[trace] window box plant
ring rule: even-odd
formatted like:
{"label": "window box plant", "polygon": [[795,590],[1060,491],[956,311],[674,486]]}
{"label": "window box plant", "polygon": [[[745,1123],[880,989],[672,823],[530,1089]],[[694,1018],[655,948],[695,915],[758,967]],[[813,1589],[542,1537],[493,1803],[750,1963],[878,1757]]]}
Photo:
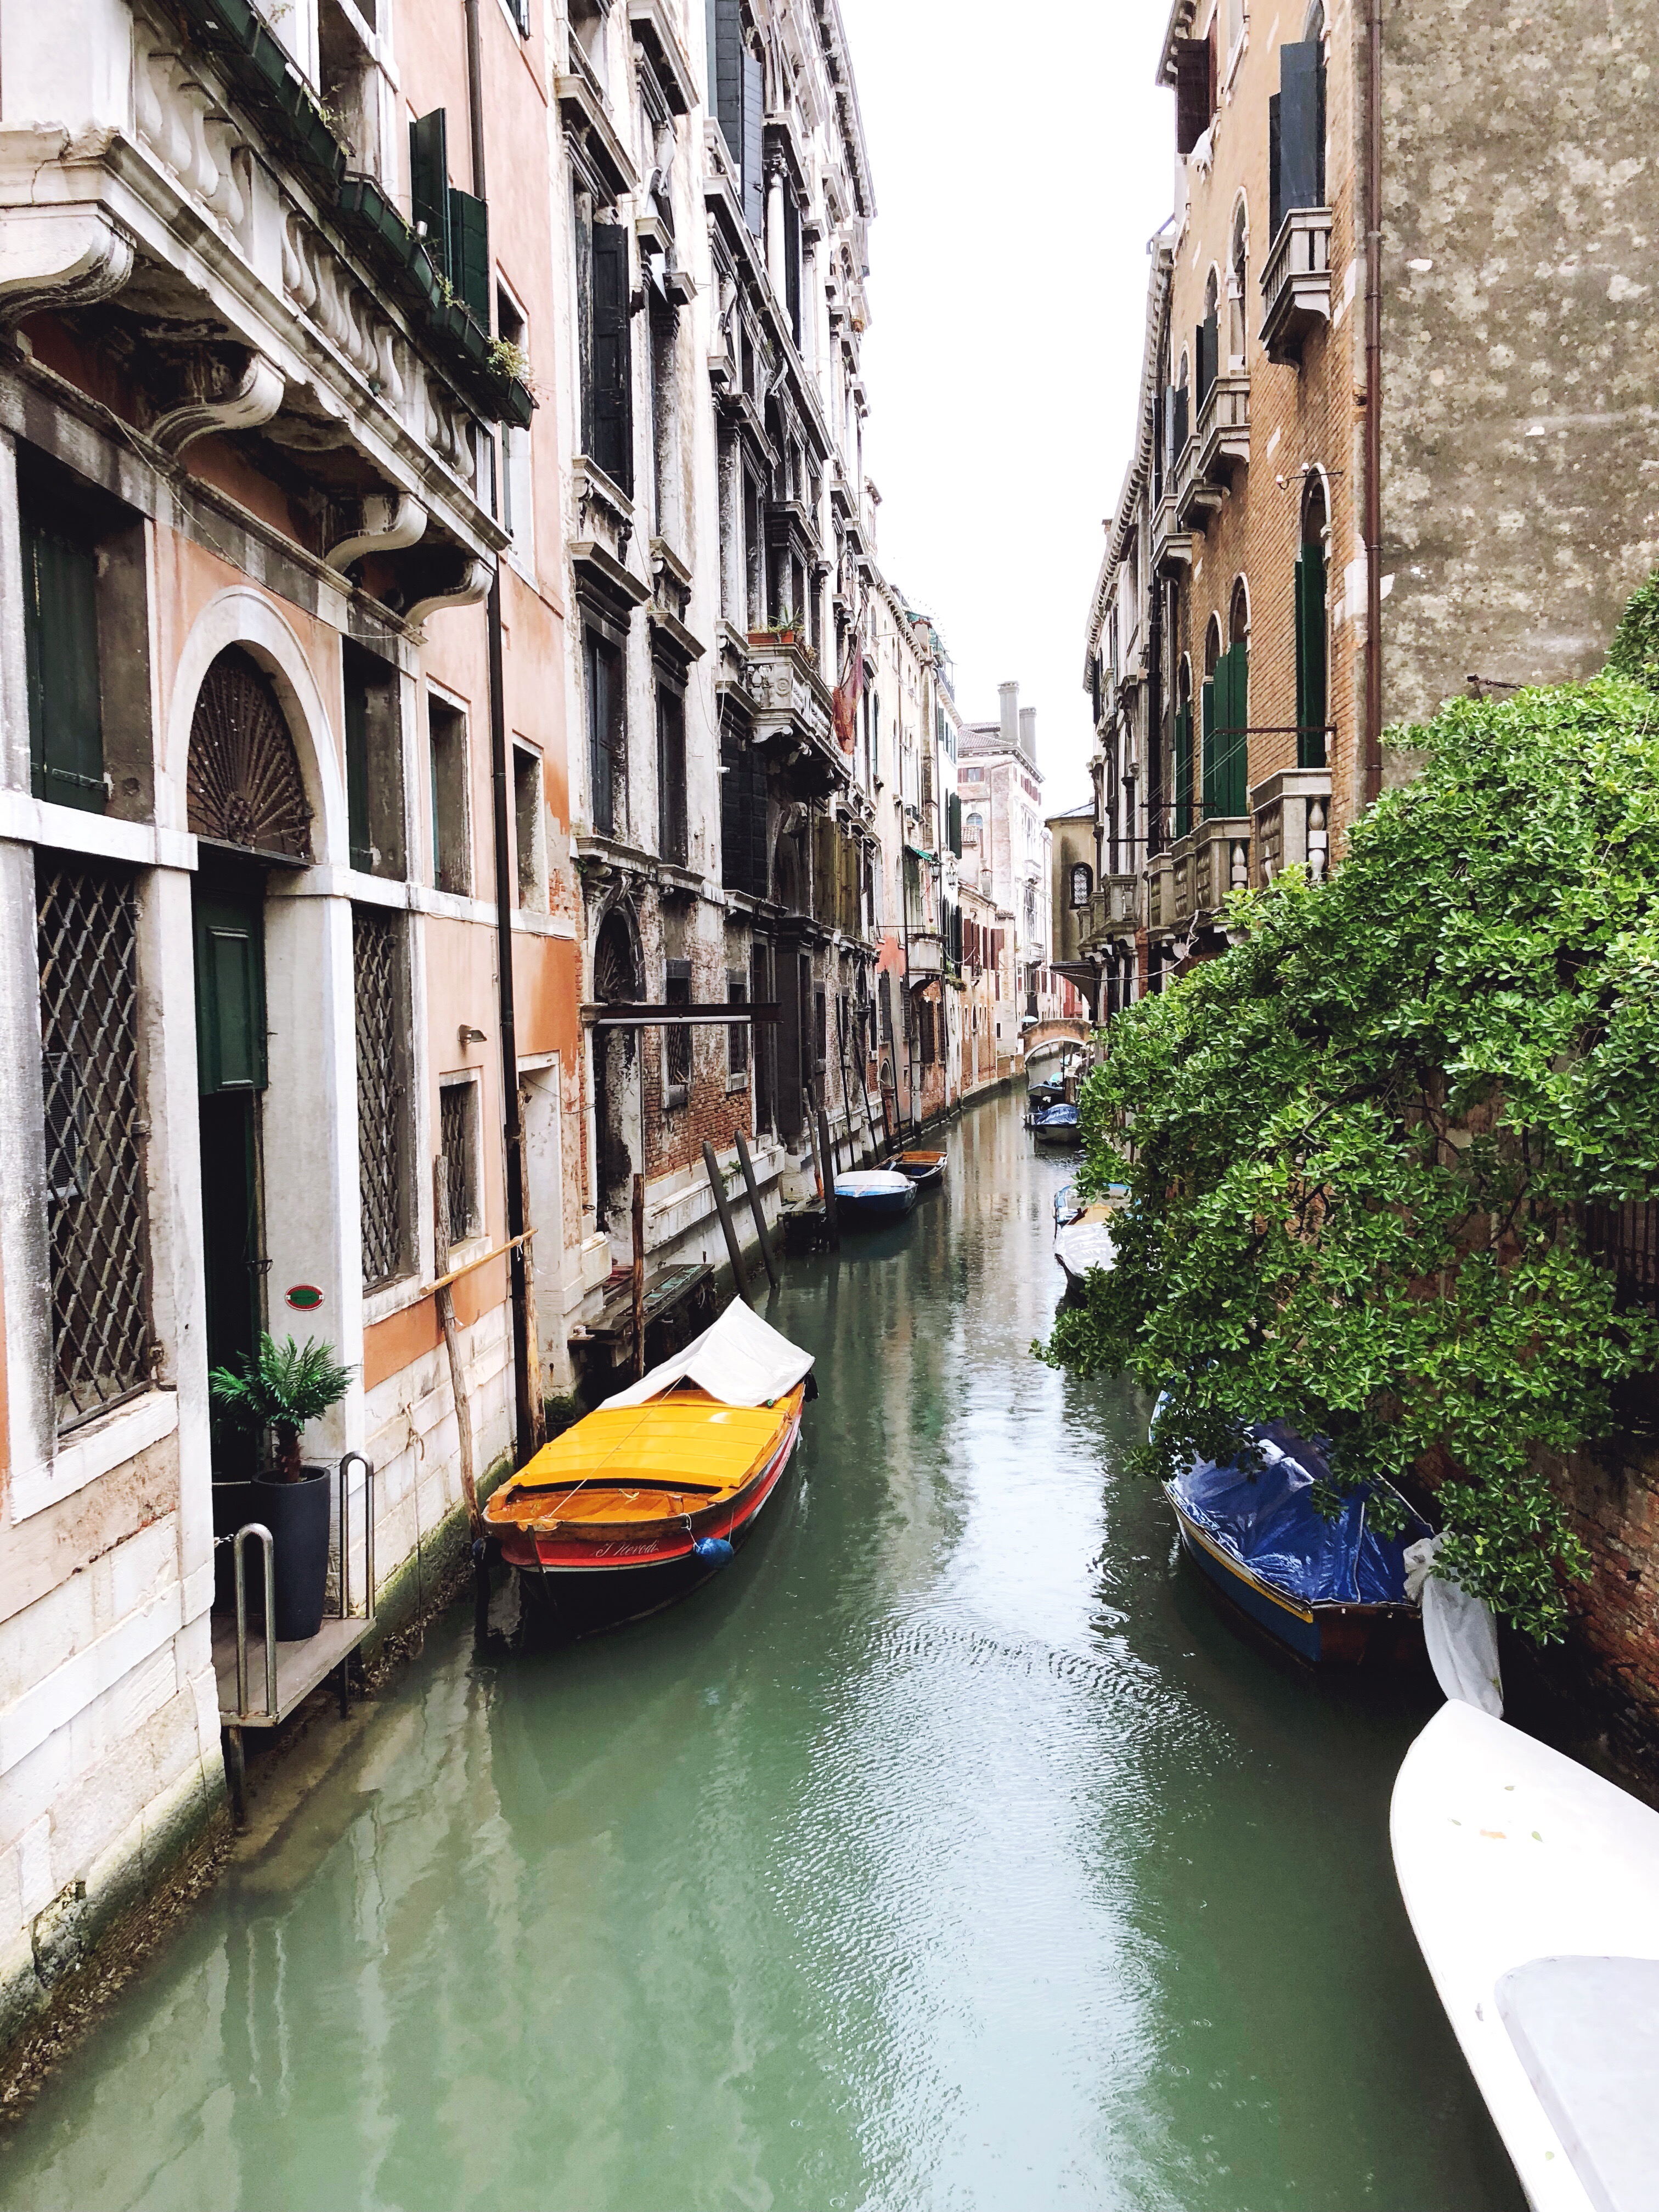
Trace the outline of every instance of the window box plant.
{"label": "window box plant", "polygon": [[331,1480],[328,1466],[301,1462],[300,1440],[302,1428],[340,1401],[349,1388],[353,1370],[335,1362],[331,1346],[312,1339],[301,1346],[290,1337],[280,1346],[267,1333],[252,1358],[242,1358],[240,1370],[216,1368],[209,1376],[211,1397],[226,1420],[258,1437],[269,1431],[275,1441],[276,1465],[272,1476],[253,1480],[254,1508],[271,1532],[275,1551],[276,1635],[279,1641],[302,1640],[318,1633],[325,1599]]}

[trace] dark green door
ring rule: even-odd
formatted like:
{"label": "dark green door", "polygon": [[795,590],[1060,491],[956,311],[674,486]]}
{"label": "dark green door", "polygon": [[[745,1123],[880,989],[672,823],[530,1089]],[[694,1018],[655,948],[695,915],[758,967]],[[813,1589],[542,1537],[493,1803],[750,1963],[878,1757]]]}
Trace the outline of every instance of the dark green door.
{"label": "dark green door", "polygon": [[[264,1319],[264,1249],[258,1154],[258,1103],[267,1079],[263,931],[264,884],[258,873],[240,870],[198,874],[193,890],[207,1350],[210,1367],[237,1364],[256,1346]],[[254,1440],[221,1434],[216,1422],[213,1440],[215,1474],[222,1480],[251,1472]]]}

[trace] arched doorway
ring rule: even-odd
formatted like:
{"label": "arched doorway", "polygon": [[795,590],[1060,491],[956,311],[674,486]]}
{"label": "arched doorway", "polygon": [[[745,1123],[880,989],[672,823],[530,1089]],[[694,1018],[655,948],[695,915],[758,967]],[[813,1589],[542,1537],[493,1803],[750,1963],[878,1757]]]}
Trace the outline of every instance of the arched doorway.
{"label": "arched doorway", "polygon": [[[632,1029],[599,1027],[592,1032],[595,1154],[593,1184],[596,1227],[629,1237],[632,1177],[644,1163],[638,1032]],[[594,949],[593,993],[596,1002],[615,1005],[642,1001],[645,995],[640,960],[627,915],[615,908],[602,921]]]}
{"label": "arched doorway", "polygon": [[[234,646],[221,653],[208,668],[192,712],[186,772],[187,824],[198,841],[198,869],[192,884],[207,1349],[210,1365],[222,1365],[252,1352],[266,1322],[261,1112],[268,1080],[264,922],[265,877],[271,867],[301,868],[310,864],[312,811],[289,726],[270,677],[249,653]],[[249,1442],[215,1434],[214,1464],[220,1474],[248,1472]]]}

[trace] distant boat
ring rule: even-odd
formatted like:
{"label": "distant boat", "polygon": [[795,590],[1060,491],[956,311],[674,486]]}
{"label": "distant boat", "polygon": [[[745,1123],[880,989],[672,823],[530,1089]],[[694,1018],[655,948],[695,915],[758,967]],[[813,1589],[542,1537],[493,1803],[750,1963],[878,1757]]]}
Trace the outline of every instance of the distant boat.
{"label": "distant boat", "polygon": [[1079,1141],[1080,1133],[1079,1109],[1076,1104],[1063,1102],[1032,1111],[1030,1124],[1036,1141],[1043,1145],[1065,1146],[1073,1145]]}
{"label": "distant boat", "polygon": [[1534,2212],[1640,2212],[1659,2201],[1659,1813],[1583,1765],[1470,1705],[1453,1700],[1434,1717],[1407,1752],[1394,1790],[1389,1826],[1396,1875],[1413,1930],[1455,2033]]}
{"label": "distant boat", "polygon": [[1335,1520],[1326,1520],[1315,1502],[1315,1486],[1330,1480],[1324,1452],[1279,1423],[1255,1425],[1249,1433],[1263,1457],[1261,1468],[1198,1462],[1164,1487],[1177,1519],[1182,1547],[1195,1565],[1227,1599],[1296,1656],[1316,1665],[1385,1668],[1412,1663],[1423,1651],[1420,1607],[1407,1596],[1403,1549],[1431,1531],[1401,1498],[1405,1526],[1399,1536],[1382,1535],[1367,1522],[1368,1493],[1350,1494]]}
{"label": "distant boat", "polygon": [[921,1192],[938,1186],[943,1181],[948,1156],[943,1151],[908,1150],[892,1154],[885,1164],[886,1167],[907,1176]]}
{"label": "distant boat", "polygon": [[500,1542],[501,1557],[550,1599],[559,1623],[574,1632],[638,1618],[683,1596],[730,1561],[780,1482],[799,1437],[803,1406],[815,1393],[811,1356],[776,1333],[739,1300],[693,1343],[565,1431],[492,1493],[483,1511],[486,1528]]}
{"label": "distant boat", "polygon": [[1028,1114],[1032,1114],[1048,1107],[1066,1102],[1066,1086],[1062,1079],[1054,1079],[1033,1084],[1028,1091]]}
{"label": "distant boat", "polygon": [[908,1176],[890,1168],[850,1171],[836,1177],[834,1186],[837,1206],[852,1222],[870,1224],[894,1219],[907,1214],[916,1204],[917,1185]]}

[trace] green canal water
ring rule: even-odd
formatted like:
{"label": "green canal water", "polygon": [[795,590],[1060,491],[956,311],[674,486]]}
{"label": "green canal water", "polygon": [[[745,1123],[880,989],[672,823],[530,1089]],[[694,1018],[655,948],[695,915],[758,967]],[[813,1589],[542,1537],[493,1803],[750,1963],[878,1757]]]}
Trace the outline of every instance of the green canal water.
{"label": "green canal water", "polygon": [[690,2208],[1137,2208],[1479,2212],[1522,2202],[1421,1966],[1394,1883],[1385,1831],[1391,1782],[1433,1691],[1311,1680],[1242,1640],[1176,1556],[1156,1489],[1119,1471],[1146,1410],[1119,1385],[1078,1385],[1029,1358],[1059,1295],[1049,1206],[1068,1165],[1035,1154],[1011,1099],[977,1108],[951,1134],[949,1182],[906,1223],[793,1266],[769,1317],[817,1353],[822,1393],[769,1522],[719,1581],[658,1620],[562,1652],[476,1656],[467,1609],[441,1626],[337,1769],[261,1855],[243,1860],[0,2145],[0,2203],[52,2212],[478,2207],[539,2212],[690,2212]]}

